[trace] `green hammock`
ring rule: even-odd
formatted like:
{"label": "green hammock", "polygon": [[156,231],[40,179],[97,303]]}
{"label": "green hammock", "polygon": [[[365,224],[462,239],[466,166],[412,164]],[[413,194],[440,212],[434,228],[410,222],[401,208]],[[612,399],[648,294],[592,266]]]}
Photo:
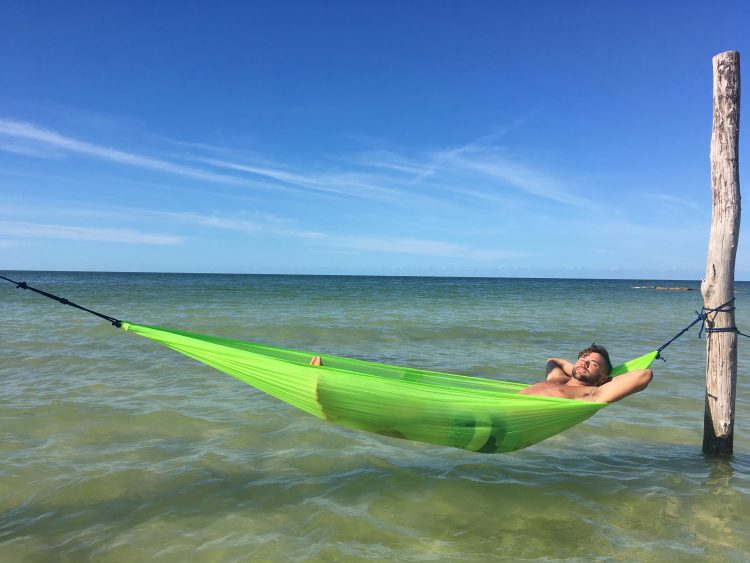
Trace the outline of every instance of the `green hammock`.
{"label": "green hammock", "polygon": [[[530,446],[585,420],[604,407],[607,403],[517,394],[527,385],[522,384],[400,367],[325,355],[322,366],[311,366],[308,361],[317,354],[187,332],[122,322],[122,329],[151,339],[223,372],[319,418],[348,427],[388,436],[486,453],[509,452]],[[657,356],[657,352],[651,352],[614,368],[612,376],[633,370],[647,368]]]}

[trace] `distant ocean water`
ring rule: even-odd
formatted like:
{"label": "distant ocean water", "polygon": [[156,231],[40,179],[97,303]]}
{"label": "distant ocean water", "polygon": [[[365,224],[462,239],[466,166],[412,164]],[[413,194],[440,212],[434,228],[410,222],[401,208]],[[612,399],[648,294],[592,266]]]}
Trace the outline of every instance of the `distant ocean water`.
{"label": "distant ocean water", "polygon": [[[655,378],[648,390],[609,407],[582,424],[533,447],[510,454],[482,455],[351,431],[318,420],[192,360],[78,311],[2,282],[0,294],[0,561],[290,561],[456,561],[505,560],[746,561],[750,558],[750,383],[750,340],[740,339],[735,455],[729,460],[706,460],[701,455],[706,341],[697,339],[697,327],[666,349],[667,362],[655,364]],[[608,347],[615,363],[653,350],[693,321],[702,301],[697,281],[520,279],[7,272],[3,274],[123,320],[415,367],[531,383],[542,378],[547,356],[569,357],[593,341]],[[750,334],[750,282],[737,282],[737,326]],[[645,285],[690,286],[696,291],[658,291],[634,288]]]}

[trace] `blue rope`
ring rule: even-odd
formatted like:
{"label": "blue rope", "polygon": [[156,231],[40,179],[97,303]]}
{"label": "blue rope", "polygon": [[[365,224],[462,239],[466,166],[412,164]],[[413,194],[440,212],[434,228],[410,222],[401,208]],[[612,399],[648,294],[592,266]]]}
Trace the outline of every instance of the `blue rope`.
{"label": "blue rope", "polygon": [[705,321],[707,321],[710,315],[725,312],[732,312],[736,308],[730,305],[736,300],[733,297],[731,300],[715,308],[711,309],[703,307],[701,312],[695,311],[697,317],[693,322],[664,344],[657,350],[657,357],[662,359],[661,352],[674,341],[680,337],[696,324],[699,322],[704,322],[698,334],[698,338],[701,338],[704,331],[708,334],[715,333],[735,333],[741,336],[750,338],[750,336],[741,332],[736,326],[716,328],[705,326]]}
{"label": "blue rope", "polygon": [[[731,312],[735,310],[735,307],[729,306],[734,302],[735,298],[732,298],[731,300],[714,309],[707,309],[703,307],[704,315],[703,313],[704,320],[708,320],[708,315],[712,313],[727,312]],[[704,329],[707,334],[715,332],[739,332],[736,326],[734,327],[730,327],[716,328],[708,327],[702,326],[698,336],[700,338]]]}

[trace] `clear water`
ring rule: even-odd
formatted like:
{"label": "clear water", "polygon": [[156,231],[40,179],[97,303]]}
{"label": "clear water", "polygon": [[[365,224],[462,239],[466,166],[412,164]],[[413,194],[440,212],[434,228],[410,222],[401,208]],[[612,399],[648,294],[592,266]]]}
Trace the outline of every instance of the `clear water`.
{"label": "clear water", "polygon": [[[750,386],[745,376],[750,368],[750,342],[740,339],[735,455],[726,461],[701,457],[704,391],[705,341],[697,339],[697,327],[669,347],[650,387],[562,434],[523,451],[490,456],[354,432],[315,419],[218,372],[90,316],[2,282],[0,296],[0,561],[249,561],[448,561],[507,560],[746,561],[750,556]],[[530,383],[540,379],[548,356],[570,357],[593,341],[607,345],[616,363],[655,349],[692,321],[702,302],[697,282],[562,280],[5,272],[11,277],[125,320],[385,362]],[[750,283],[737,283],[737,325],[750,333]],[[688,285],[696,291],[634,290],[637,285]]]}

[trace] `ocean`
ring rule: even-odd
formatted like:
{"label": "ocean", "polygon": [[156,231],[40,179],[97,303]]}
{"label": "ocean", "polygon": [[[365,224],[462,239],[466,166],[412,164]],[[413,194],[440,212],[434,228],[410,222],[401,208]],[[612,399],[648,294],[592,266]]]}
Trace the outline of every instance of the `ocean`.
{"label": "ocean", "polygon": [[[342,428],[312,417],[219,372],[90,315],[1,282],[0,299],[0,561],[476,561],[485,560],[748,561],[750,550],[750,341],[740,337],[734,457],[708,460],[701,455],[705,383],[705,343],[695,327],[667,348],[648,389],[608,407],[584,423],[532,447],[509,454],[487,455],[395,439]],[[571,357],[594,341],[607,346],[615,364],[655,349],[693,321],[702,304],[698,281],[446,278],[39,272],[0,272],[86,307],[123,320],[400,365],[528,383],[542,380],[547,357]],[[750,334],[750,282],[736,283],[737,325]],[[636,289],[646,285],[690,287],[695,291]]]}

